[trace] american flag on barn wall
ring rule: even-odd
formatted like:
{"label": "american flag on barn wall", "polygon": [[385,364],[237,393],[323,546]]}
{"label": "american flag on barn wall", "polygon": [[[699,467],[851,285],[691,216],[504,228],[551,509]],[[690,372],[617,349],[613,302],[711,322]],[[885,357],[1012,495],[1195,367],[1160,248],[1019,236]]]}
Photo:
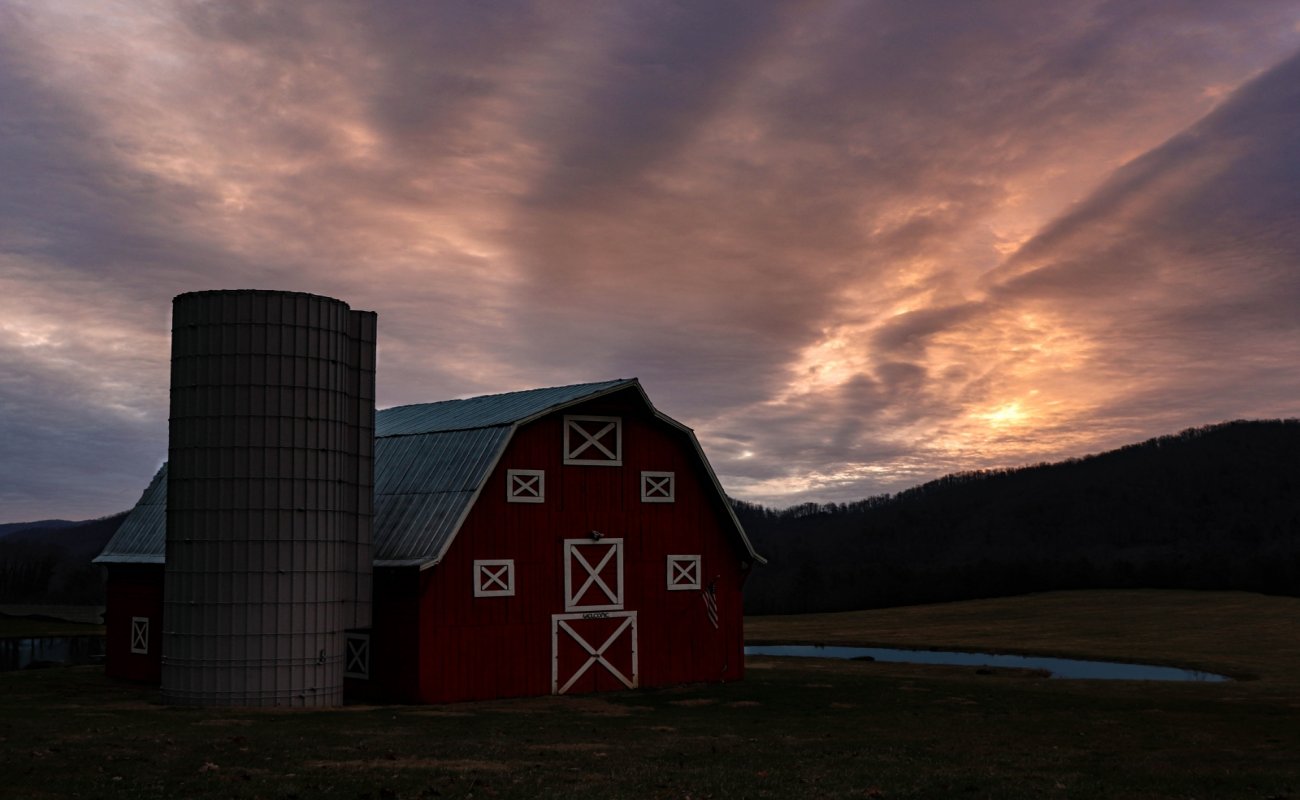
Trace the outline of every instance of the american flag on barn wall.
{"label": "american flag on barn wall", "polygon": [[715,629],[719,628],[719,613],[717,604],[716,589],[716,584],[719,576],[716,576],[705,588],[701,589],[701,593],[708,617],[711,623]]}

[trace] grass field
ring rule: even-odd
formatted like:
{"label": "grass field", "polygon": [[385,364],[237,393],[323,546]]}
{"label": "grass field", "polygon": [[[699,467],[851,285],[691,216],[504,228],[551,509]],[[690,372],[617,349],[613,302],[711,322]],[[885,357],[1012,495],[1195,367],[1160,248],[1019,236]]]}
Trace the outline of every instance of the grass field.
{"label": "grass field", "polygon": [[96,667],[0,674],[0,797],[318,798],[548,797],[1205,798],[1300,798],[1300,600],[1247,595],[1143,592],[1062,594],[850,614],[755,619],[750,626],[753,639],[966,647],[1176,663],[1255,678],[1226,684],[1052,681],[1028,673],[819,660],[751,659],[746,680],[737,684],[677,687],[588,697],[536,698],[450,706],[349,707],[327,711],[192,710],[160,706],[156,690],[107,681]]}
{"label": "grass field", "polygon": [[103,607],[93,606],[13,605],[0,605],[0,637],[25,637],[103,635],[104,631],[102,620]]}

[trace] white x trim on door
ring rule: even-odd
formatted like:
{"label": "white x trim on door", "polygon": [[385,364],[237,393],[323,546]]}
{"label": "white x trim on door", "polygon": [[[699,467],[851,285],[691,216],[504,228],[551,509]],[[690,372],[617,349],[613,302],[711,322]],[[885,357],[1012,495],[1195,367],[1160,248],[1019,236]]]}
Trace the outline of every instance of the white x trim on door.
{"label": "white x trim on door", "polygon": [[[565,611],[622,609],[623,604],[623,539],[604,539],[598,540],[577,539],[565,540],[564,557],[565,583]],[[594,566],[584,555],[582,549],[594,550],[600,548],[606,550]],[[613,587],[602,576],[602,572],[614,561]],[[593,600],[584,600],[589,589],[594,587],[600,591]],[[579,580],[583,582],[575,589],[575,582]],[[581,569],[575,570],[575,564]]]}
{"label": "white x trim on door", "polygon": [[131,640],[130,652],[140,654],[147,654],[149,641],[149,617],[132,617]]}
{"label": "white x trim on door", "polygon": [[619,417],[585,416],[570,415],[564,418],[564,464],[621,466],[621,421]]}
{"label": "white x trim on door", "polygon": [[344,675],[348,677],[368,679],[370,658],[369,649],[369,635],[362,633],[347,633],[345,637],[346,653]]}
{"label": "white x trim on door", "polygon": [[[553,694],[563,694],[594,665],[599,664],[628,688],[636,688],[639,680],[636,634],[636,612],[621,612],[627,615],[619,626],[609,635],[599,647],[594,647],[569,624],[568,620],[582,618],[582,614],[553,615]],[[559,633],[563,629],[588,655],[587,660],[561,686],[559,682]],[[603,655],[630,627],[631,642],[631,676],[625,675]]]}

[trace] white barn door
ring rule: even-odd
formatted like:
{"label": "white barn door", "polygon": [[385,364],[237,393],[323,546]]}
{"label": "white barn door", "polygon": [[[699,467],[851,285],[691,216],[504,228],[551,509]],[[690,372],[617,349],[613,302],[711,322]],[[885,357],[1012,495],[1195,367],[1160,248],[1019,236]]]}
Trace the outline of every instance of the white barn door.
{"label": "white barn door", "polygon": [[625,610],[623,539],[570,539],[563,542],[564,573],[563,578],[564,612],[552,615],[552,691],[556,694],[635,688],[638,684],[637,612]]}

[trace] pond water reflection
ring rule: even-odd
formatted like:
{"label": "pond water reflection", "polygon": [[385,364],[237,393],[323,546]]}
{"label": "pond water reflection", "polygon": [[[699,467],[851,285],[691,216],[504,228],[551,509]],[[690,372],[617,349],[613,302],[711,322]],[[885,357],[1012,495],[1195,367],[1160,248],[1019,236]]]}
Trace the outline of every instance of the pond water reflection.
{"label": "pond water reflection", "polygon": [[884,662],[1017,668],[1048,671],[1050,678],[1220,682],[1230,680],[1227,676],[1212,673],[1171,667],[1061,658],[964,652],[917,650],[865,647],[803,645],[756,645],[745,647],[745,655],[785,656],[872,660]]}
{"label": "pond water reflection", "polygon": [[66,637],[0,638],[0,671],[8,671],[28,668],[34,665],[77,665],[101,662],[104,655],[104,636],[71,636]]}

